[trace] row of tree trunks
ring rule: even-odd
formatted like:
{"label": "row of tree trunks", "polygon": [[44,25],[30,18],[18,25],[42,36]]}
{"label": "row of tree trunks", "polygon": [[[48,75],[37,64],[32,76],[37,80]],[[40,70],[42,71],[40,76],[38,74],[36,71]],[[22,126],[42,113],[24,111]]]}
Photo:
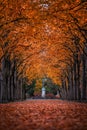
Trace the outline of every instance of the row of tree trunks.
{"label": "row of tree trunks", "polygon": [[22,100],[26,97],[25,96],[23,85],[23,78],[19,78],[17,77],[16,64],[15,59],[14,61],[10,61],[9,58],[10,57],[6,57],[2,59],[1,69],[0,74],[0,102],[5,102],[18,100]]}
{"label": "row of tree trunks", "polygon": [[82,92],[82,98],[84,101],[87,97],[87,60],[84,54],[82,57],[82,88],[81,86]]}
{"label": "row of tree trunks", "polygon": [[[61,94],[63,99],[74,100],[87,100],[87,58],[85,54],[83,54],[79,57],[78,55],[75,57],[73,66],[70,70],[69,68],[68,77],[68,78],[67,77],[67,76],[62,79],[62,89]],[[67,80],[67,84],[69,85],[64,84],[65,81],[66,83],[66,79],[69,79]],[[67,92],[66,90],[67,87]],[[66,97],[65,95],[66,92]]]}

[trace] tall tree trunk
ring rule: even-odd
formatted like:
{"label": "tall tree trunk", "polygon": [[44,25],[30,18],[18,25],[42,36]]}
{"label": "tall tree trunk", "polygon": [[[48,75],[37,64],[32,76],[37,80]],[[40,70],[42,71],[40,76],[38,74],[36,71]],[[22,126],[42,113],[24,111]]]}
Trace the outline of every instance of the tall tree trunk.
{"label": "tall tree trunk", "polygon": [[76,61],[74,61],[74,76],[73,74],[74,78],[74,85],[73,83],[74,91],[74,99],[77,100],[77,86],[76,73]]}
{"label": "tall tree trunk", "polygon": [[76,70],[77,71],[76,74],[77,79],[76,77],[77,83],[77,99],[80,100],[81,100],[81,95],[80,82],[80,64],[78,60],[77,61]]}
{"label": "tall tree trunk", "polygon": [[2,74],[0,71],[0,102],[2,102],[2,100],[3,88],[2,81],[3,83]]}
{"label": "tall tree trunk", "polygon": [[71,71],[69,73],[69,81],[70,83],[69,82],[70,86],[70,100],[73,100],[73,72],[71,68]]}
{"label": "tall tree trunk", "polygon": [[2,81],[3,79],[2,85],[3,89],[2,90],[2,102],[7,102],[8,98],[7,100],[7,90],[8,92],[7,87],[7,81],[8,83],[7,74],[7,68],[6,59],[4,57],[2,60],[2,65],[1,69],[2,73]]}
{"label": "tall tree trunk", "polygon": [[87,79],[86,74],[86,59],[84,54],[83,53],[82,60],[82,100],[86,100],[86,77]]}

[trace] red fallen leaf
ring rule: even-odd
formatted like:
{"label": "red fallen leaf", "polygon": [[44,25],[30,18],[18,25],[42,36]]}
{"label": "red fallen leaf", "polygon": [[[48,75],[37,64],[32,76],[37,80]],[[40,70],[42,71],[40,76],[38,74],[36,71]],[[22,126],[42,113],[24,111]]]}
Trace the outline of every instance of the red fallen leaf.
{"label": "red fallen leaf", "polygon": [[87,104],[83,103],[77,103],[64,101],[52,100],[38,100],[37,102],[34,100],[30,101],[32,102],[28,101],[18,103],[0,104],[0,130],[31,130],[35,129],[36,130],[41,129],[51,130],[64,129],[69,130],[73,129],[78,130],[78,128],[81,130],[86,130],[87,128]]}

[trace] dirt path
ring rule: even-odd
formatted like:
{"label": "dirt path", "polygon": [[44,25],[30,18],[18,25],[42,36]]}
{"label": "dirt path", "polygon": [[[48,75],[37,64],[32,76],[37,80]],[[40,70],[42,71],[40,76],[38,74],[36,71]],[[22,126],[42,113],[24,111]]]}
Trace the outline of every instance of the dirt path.
{"label": "dirt path", "polygon": [[70,102],[58,100],[29,100],[27,101],[19,102],[4,104],[0,104],[0,130],[87,130],[87,104],[83,103]]}

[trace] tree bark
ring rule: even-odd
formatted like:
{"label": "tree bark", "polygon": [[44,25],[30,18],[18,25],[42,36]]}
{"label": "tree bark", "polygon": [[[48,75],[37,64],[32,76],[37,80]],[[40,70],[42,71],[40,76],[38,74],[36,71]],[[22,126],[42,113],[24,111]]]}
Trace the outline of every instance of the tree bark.
{"label": "tree bark", "polygon": [[83,53],[82,60],[82,100],[86,100],[86,59],[84,54]]}

